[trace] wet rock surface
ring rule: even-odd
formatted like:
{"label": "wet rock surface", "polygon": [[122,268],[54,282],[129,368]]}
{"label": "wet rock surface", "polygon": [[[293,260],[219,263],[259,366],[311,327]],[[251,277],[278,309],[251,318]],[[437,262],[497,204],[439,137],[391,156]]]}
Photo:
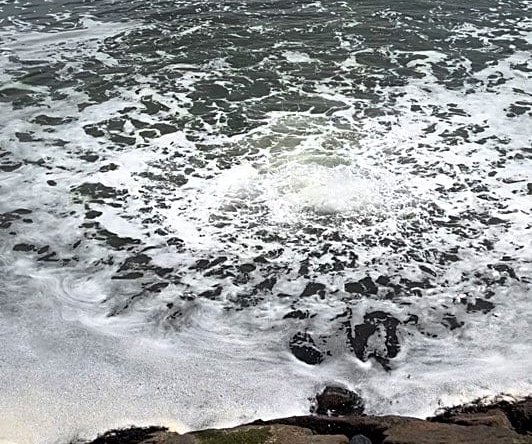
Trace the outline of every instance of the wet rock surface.
{"label": "wet rock surface", "polygon": [[321,393],[317,395],[315,405],[313,409],[317,414],[328,415],[339,415],[362,414],[364,410],[364,401],[359,395],[345,388],[337,386],[327,386]]}
{"label": "wet rock surface", "polygon": [[[532,426],[531,422],[532,396],[519,401],[510,401],[504,400],[486,404],[479,401],[472,404],[451,408],[434,417],[423,420],[415,418],[396,416],[369,416],[357,414],[336,417],[319,415],[284,418],[265,422],[260,420],[248,425],[228,429],[199,431],[180,435],[159,427],[125,429],[107,432],[88,444],[285,444],[528,444],[532,443]],[[349,394],[335,396],[348,398]],[[327,394],[334,392],[328,387]],[[335,387],[336,394],[340,388]]]}
{"label": "wet rock surface", "polygon": [[350,346],[357,358],[363,361],[373,359],[383,366],[385,370],[390,370],[390,359],[395,358],[398,354],[400,350],[399,339],[397,333],[397,328],[400,323],[399,320],[387,313],[380,311],[375,311],[365,315],[361,324],[351,326],[351,323],[346,323],[347,329],[347,336]]}
{"label": "wet rock surface", "polygon": [[324,358],[323,353],[317,348],[313,339],[308,333],[298,333],[293,336],[289,343],[290,349],[293,355],[298,359],[310,365],[314,365],[318,364],[322,362]]}
{"label": "wet rock surface", "polygon": [[371,444],[371,440],[363,435],[357,434],[350,439],[349,444]]}
{"label": "wet rock surface", "polygon": [[431,419],[432,421],[445,422],[468,425],[476,423],[481,423],[488,426],[500,426],[514,429],[517,433],[532,435],[532,396],[528,396],[522,400],[515,402],[503,399],[493,403],[485,404],[480,400],[469,404],[448,409]]}

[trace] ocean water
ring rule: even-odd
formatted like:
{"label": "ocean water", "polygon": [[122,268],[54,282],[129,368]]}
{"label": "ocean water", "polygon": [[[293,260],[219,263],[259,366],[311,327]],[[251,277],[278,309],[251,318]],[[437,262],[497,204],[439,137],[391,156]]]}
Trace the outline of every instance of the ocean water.
{"label": "ocean water", "polygon": [[311,397],[326,383],[342,383],[365,398],[367,413],[427,416],[439,407],[502,393],[518,396],[532,392],[532,3],[528,0],[478,0],[467,3],[451,0],[249,0],[237,1],[149,0],[0,0],[0,443],[63,443],[78,438],[89,438],[114,426],[160,424],[181,431],[308,413]]}

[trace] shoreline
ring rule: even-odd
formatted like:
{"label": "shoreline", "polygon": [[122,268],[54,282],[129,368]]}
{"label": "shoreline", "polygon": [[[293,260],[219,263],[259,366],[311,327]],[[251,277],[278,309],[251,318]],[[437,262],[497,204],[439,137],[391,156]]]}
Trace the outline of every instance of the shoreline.
{"label": "shoreline", "polygon": [[[434,416],[423,419],[396,415],[374,416],[361,413],[356,399],[354,404],[349,404],[353,392],[343,391],[348,397],[336,393],[331,397],[323,398],[325,392],[317,396],[317,404],[313,408],[316,414],[283,418],[265,421],[259,420],[228,429],[209,429],[180,434],[159,426],[130,428],[107,431],[91,441],[76,441],[69,444],[342,444],[532,444],[532,395],[517,399],[496,399],[488,403],[481,399],[470,403],[444,409]],[[322,414],[323,404],[328,408],[327,414]],[[339,411],[347,414],[334,414]]]}

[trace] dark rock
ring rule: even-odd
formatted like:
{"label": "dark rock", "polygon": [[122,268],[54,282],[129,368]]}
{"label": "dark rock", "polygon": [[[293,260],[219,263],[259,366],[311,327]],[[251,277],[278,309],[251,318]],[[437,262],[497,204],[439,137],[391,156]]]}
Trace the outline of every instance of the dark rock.
{"label": "dark rock", "polygon": [[210,261],[207,259],[200,259],[200,260],[196,262],[196,264],[192,267],[190,268],[194,268],[198,270],[205,270],[208,268],[209,268]]}
{"label": "dark rock", "polygon": [[247,263],[246,264],[242,264],[240,267],[240,271],[244,273],[249,273],[255,270],[256,268],[255,264]]}
{"label": "dark rock", "polygon": [[214,299],[222,293],[222,288],[221,286],[217,286],[216,288],[212,290],[208,290],[203,292],[198,295],[199,297],[203,297],[209,299]]}
{"label": "dark rock", "polygon": [[145,130],[138,131],[140,135],[145,138],[155,138],[160,134],[155,130],[145,129]]}
{"label": "dark rock", "polygon": [[478,312],[480,311],[484,313],[487,313],[492,310],[496,306],[491,302],[487,301],[483,299],[477,298],[474,303],[468,303],[466,308],[467,312]]}
{"label": "dark rock", "polygon": [[0,170],[4,171],[5,172],[11,172],[16,170],[22,166],[22,163],[20,162],[16,162],[14,163],[8,163],[0,164]]}
{"label": "dark rock", "polygon": [[165,288],[169,286],[169,283],[167,282],[157,282],[159,283],[155,283],[144,288],[144,290],[150,292],[155,293],[159,293]]}
{"label": "dark rock", "polygon": [[[385,369],[390,370],[389,360],[397,356],[400,350],[397,328],[399,324],[399,320],[387,313],[380,311],[376,311],[364,315],[364,322],[353,327],[349,321],[346,323],[348,340],[351,347],[358,359],[365,361],[371,358],[376,359]],[[369,339],[377,333],[376,341],[372,341],[372,347],[369,346]]]}
{"label": "dark rock", "polygon": [[138,444],[151,438],[158,433],[167,431],[167,428],[157,427],[151,427],[143,428],[133,427],[133,428],[109,431],[95,439],[91,444]]}
{"label": "dark rock", "polygon": [[113,275],[111,278],[111,279],[116,280],[126,280],[137,279],[143,277],[144,274],[141,272],[132,272],[128,273],[119,275]]}
{"label": "dark rock", "polygon": [[376,280],[377,283],[384,286],[388,286],[390,283],[390,279],[388,276],[380,275]]}
{"label": "dark rock", "polygon": [[349,444],[372,444],[371,440],[365,436],[364,435],[356,434],[358,435],[354,435],[349,441]]}
{"label": "dark rock", "polygon": [[508,274],[511,278],[517,279],[517,277],[513,268],[505,264],[496,264],[494,265],[490,265],[487,267],[494,269],[499,272]]}
{"label": "dark rock", "polygon": [[103,213],[99,211],[93,210],[91,210],[87,212],[85,216],[88,219],[94,219],[102,215]]}
{"label": "dark rock", "polygon": [[57,184],[57,182],[53,180],[48,180],[47,183],[49,186],[56,186]]}
{"label": "dark rock", "polygon": [[112,171],[117,169],[118,167],[119,166],[113,163],[109,163],[111,164],[103,165],[99,170],[99,171],[104,172]]}
{"label": "dark rock", "polygon": [[457,316],[451,315],[445,315],[442,320],[442,324],[448,327],[451,331],[461,327],[464,325],[464,322],[459,322],[456,317]]}
{"label": "dark rock", "polygon": [[38,258],[37,261],[54,262],[60,260],[55,257],[57,255],[56,252],[51,252],[43,256]]}
{"label": "dark rock", "polygon": [[127,195],[127,190],[122,189],[118,190],[112,187],[109,187],[98,182],[94,183],[85,182],[79,186],[72,189],[72,191],[78,198],[78,202],[81,202],[80,196],[86,198],[91,202],[98,203],[104,203],[104,199],[116,199],[123,196]]}
{"label": "dark rock", "polygon": [[308,333],[297,333],[290,339],[289,346],[292,353],[296,358],[310,365],[316,365],[322,362],[324,358],[323,353],[317,348],[313,339]]}
{"label": "dark rock", "polygon": [[345,291],[350,293],[367,294],[377,294],[378,288],[370,277],[368,276],[356,282],[349,282],[345,284]]}
{"label": "dark rock", "polygon": [[317,293],[323,296],[325,292],[325,288],[326,288],[324,284],[311,282],[312,283],[308,283],[303,291],[300,296],[305,297],[310,296]]}
{"label": "dark rock", "polygon": [[264,256],[260,255],[256,257],[252,260],[256,263],[260,263],[264,264],[269,262],[268,261]]}
{"label": "dark rock", "polygon": [[155,274],[159,276],[159,277],[163,277],[167,275],[173,271],[173,268],[169,267],[164,267],[152,266],[151,268]]}
{"label": "dark rock", "polygon": [[220,264],[225,262],[227,259],[228,258],[224,256],[220,256],[210,262],[209,267],[213,267]]}
{"label": "dark rock", "polygon": [[309,313],[305,311],[306,312],[304,312],[300,310],[295,310],[286,314],[283,318],[284,319],[305,319],[310,317]]}
{"label": "dark rock", "polygon": [[513,427],[518,433],[527,434],[532,434],[532,397],[529,396],[523,400],[516,403],[508,403],[502,407],[507,415]]}
{"label": "dark rock", "polygon": [[417,293],[420,295],[419,289],[425,289],[434,288],[434,286],[429,280],[425,279],[422,281],[413,281],[406,278],[401,278],[400,280],[400,284],[401,284],[405,287],[410,290],[415,294]]}
{"label": "dark rock", "polygon": [[298,271],[298,275],[301,276],[303,276],[308,275],[309,271],[309,264],[308,260],[306,260],[301,262],[300,267]]}
{"label": "dark rock", "polygon": [[419,318],[418,316],[414,314],[410,314],[408,318],[404,321],[404,324],[407,325],[411,324],[413,325],[417,325]]}
{"label": "dark rock", "polygon": [[159,131],[161,135],[164,135],[176,132],[178,129],[176,126],[167,124],[160,122],[162,123],[157,123],[153,125],[152,124],[153,128]]}
{"label": "dark rock", "polygon": [[13,213],[20,214],[31,214],[32,212],[31,210],[23,208],[21,208],[14,210]]}
{"label": "dark rock", "polygon": [[359,395],[345,388],[336,386],[327,386],[316,398],[315,412],[318,414],[331,415],[361,415],[364,410],[364,401]]}
{"label": "dark rock", "polygon": [[[222,256],[216,258],[211,261],[207,259],[201,259],[197,261],[196,261],[195,265],[190,268],[201,270],[206,270],[222,263],[226,261],[228,257]],[[183,243],[183,241],[179,239],[179,244]]]}
{"label": "dark rock", "polygon": [[152,259],[147,255],[142,253],[137,255],[129,257],[122,263],[118,271],[122,271],[140,268],[144,265],[148,264]]}
{"label": "dark rock", "polygon": [[42,114],[37,116],[33,119],[33,122],[40,125],[54,126],[61,125],[67,123],[68,123],[74,120],[72,117],[68,117],[64,118],[60,117],[50,116]]}
{"label": "dark rock", "polygon": [[16,132],[15,135],[20,142],[29,142],[42,141],[42,139],[38,139],[34,138],[32,133],[24,133]]}
{"label": "dark rock", "polygon": [[135,144],[136,143],[136,139],[137,138],[133,137],[124,136],[120,134],[110,134],[109,136],[112,141],[120,145],[124,146],[128,145],[131,146]]}
{"label": "dark rock", "polygon": [[135,239],[127,237],[121,237],[116,234],[105,229],[99,229],[97,234],[96,239],[102,240],[112,247],[119,250],[124,249],[131,246],[140,244],[142,242],[138,239]]}
{"label": "dark rock", "polygon": [[260,290],[272,290],[277,281],[278,280],[274,277],[270,277],[257,284],[256,288]]}
{"label": "dark rock", "polygon": [[170,245],[181,247],[184,245],[184,241],[181,239],[177,237],[172,237],[167,240],[167,244]]}
{"label": "dark rock", "polygon": [[19,243],[19,244],[14,245],[13,250],[15,251],[19,251],[28,252],[37,250],[37,249],[34,245],[30,244],[23,243]]}
{"label": "dark rock", "polygon": [[87,135],[89,135],[96,138],[105,136],[105,132],[92,123],[91,125],[87,125],[83,127],[83,129]]}
{"label": "dark rock", "polygon": [[501,219],[497,217],[491,217],[489,218],[482,221],[482,222],[488,225],[494,225],[503,224],[507,222],[506,220]]}
{"label": "dark rock", "polygon": [[[29,214],[31,213],[31,210],[21,208],[13,211],[0,214],[0,228],[5,229],[9,228],[11,226],[12,222],[20,219],[20,215]],[[26,221],[26,219],[22,220]]]}
{"label": "dark rock", "polygon": [[421,270],[424,272],[429,274],[434,277],[437,277],[437,273],[435,271],[428,267],[424,265],[419,265],[420,270]]}
{"label": "dark rock", "polygon": [[84,154],[86,155],[81,155],[80,158],[81,159],[91,163],[97,161],[99,158],[99,156],[95,154]]}

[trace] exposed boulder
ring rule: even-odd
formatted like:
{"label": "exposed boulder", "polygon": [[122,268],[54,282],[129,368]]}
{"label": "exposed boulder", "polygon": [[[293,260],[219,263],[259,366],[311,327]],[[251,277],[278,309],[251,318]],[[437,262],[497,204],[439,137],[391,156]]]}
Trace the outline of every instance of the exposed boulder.
{"label": "exposed boulder", "polygon": [[310,365],[316,365],[322,362],[324,358],[323,354],[317,347],[312,337],[307,333],[300,333],[295,334],[291,339],[289,343],[289,346],[292,353],[296,358]]}
{"label": "exposed boulder", "polygon": [[395,358],[398,354],[400,350],[399,338],[397,332],[397,328],[400,323],[398,319],[389,314],[382,311],[375,311],[366,314],[363,319],[363,323],[352,326],[350,321],[346,322],[347,336],[349,345],[359,360],[366,361],[372,358],[381,364],[386,370],[390,370],[390,359]]}
{"label": "exposed boulder", "polygon": [[313,409],[317,414],[330,415],[343,415],[362,414],[364,410],[364,401],[358,394],[342,387],[336,386],[327,386],[321,393],[317,395]]}
{"label": "exposed boulder", "polygon": [[311,296],[317,293],[322,297],[325,293],[325,288],[326,288],[324,284],[313,282],[309,282],[306,286],[302,293],[301,293],[300,297],[306,297]]}
{"label": "exposed boulder", "polygon": [[345,291],[350,293],[367,294],[372,295],[376,295],[378,291],[378,288],[370,277],[368,276],[356,282],[349,282],[345,283]]}

